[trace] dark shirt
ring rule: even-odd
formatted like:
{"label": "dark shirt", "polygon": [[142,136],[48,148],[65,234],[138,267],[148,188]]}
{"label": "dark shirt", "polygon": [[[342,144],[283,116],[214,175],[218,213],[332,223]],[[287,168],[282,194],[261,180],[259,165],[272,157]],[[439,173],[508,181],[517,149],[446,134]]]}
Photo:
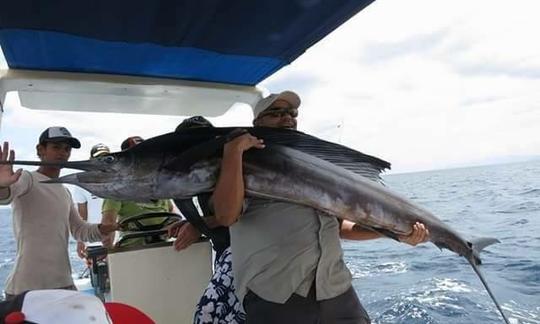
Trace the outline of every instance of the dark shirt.
{"label": "dark shirt", "polygon": [[213,247],[216,253],[216,258],[217,260],[223,251],[230,246],[230,236],[228,227],[224,227],[222,226],[210,229],[206,224],[202,217],[214,215],[212,214],[209,204],[210,194],[201,194],[196,197],[200,208],[200,212],[195,204],[194,199],[175,200],[175,203],[188,222],[189,222],[203,234],[210,239]]}

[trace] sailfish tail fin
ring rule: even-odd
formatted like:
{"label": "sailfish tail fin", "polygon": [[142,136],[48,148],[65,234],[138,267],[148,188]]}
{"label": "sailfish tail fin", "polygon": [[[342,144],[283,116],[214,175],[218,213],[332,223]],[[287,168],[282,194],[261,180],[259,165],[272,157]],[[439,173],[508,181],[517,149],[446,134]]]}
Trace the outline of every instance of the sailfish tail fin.
{"label": "sailfish tail fin", "polygon": [[474,263],[477,265],[481,264],[480,254],[482,250],[488,246],[496,243],[500,243],[501,242],[497,239],[493,238],[478,238],[472,240],[468,243],[473,252]]}

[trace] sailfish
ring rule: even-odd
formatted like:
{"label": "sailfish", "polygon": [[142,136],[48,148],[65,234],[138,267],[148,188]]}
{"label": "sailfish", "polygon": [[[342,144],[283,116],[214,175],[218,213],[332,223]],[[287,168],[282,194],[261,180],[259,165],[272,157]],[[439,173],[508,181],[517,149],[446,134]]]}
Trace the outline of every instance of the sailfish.
{"label": "sailfish", "polygon": [[[447,249],[465,258],[475,271],[506,323],[510,323],[477,266],[481,264],[480,253],[485,247],[500,241],[493,238],[466,239],[431,213],[388,189],[382,182],[380,175],[383,170],[391,168],[388,162],[335,143],[328,142],[295,130],[257,127],[242,130],[264,140],[266,147],[260,150],[252,149],[244,152],[243,167],[246,196],[268,198],[309,206],[324,212],[330,216],[351,221],[365,228],[394,239],[401,235],[409,235],[416,222],[423,223],[429,231],[429,240],[441,249]],[[82,187],[100,197],[127,200],[147,201],[151,199],[185,199],[206,192],[212,192],[218,177],[224,143],[241,133],[235,128],[194,128],[166,134],[149,139],[130,149],[89,160],[48,164],[85,171],[46,181],[52,183],[68,183]],[[44,165],[48,162],[14,161],[2,163]]]}

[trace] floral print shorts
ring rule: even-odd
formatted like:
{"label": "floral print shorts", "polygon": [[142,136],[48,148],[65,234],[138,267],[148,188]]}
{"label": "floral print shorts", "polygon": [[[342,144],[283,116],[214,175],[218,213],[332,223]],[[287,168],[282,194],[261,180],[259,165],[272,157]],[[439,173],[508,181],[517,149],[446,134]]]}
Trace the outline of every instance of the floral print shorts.
{"label": "floral print shorts", "polygon": [[232,261],[231,248],[228,247],[215,262],[215,266],[214,273],[209,283],[197,305],[194,317],[194,324],[212,323],[213,324],[241,324],[245,323],[246,314],[241,309],[240,302],[236,296],[233,284]]}

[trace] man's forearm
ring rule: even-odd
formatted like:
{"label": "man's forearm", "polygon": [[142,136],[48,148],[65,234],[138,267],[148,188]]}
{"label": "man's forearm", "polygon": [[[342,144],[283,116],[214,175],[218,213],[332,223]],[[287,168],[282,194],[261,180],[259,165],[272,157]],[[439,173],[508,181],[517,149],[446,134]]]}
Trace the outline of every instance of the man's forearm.
{"label": "man's forearm", "polygon": [[70,209],[69,219],[70,229],[72,235],[77,241],[88,242],[93,242],[101,240],[101,234],[97,225],[95,224],[89,224],[81,218],[76,208],[73,205]]}
{"label": "man's forearm", "polygon": [[204,221],[208,227],[209,228],[215,228],[223,225],[221,224],[220,224],[215,216],[207,216],[203,218]]}
{"label": "man's forearm", "polygon": [[89,220],[88,219],[87,204],[88,203],[78,203],[78,211],[81,218],[85,221]]}
{"label": "man's forearm", "polygon": [[[111,225],[116,223],[117,217],[117,212],[114,210],[103,211],[102,214],[101,224],[100,228],[104,225]],[[107,248],[111,248],[113,247],[114,239],[114,232],[112,232],[112,233],[104,235],[102,235],[102,242],[103,246]]]}
{"label": "man's forearm", "polygon": [[220,174],[212,198],[217,222],[221,225],[228,226],[232,225],[240,215],[244,198],[244,185],[242,171],[242,151],[229,150],[231,151],[225,151],[223,156]]}
{"label": "man's forearm", "polygon": [[353,240],[368,240],[380,238],[382,236],[378,233],[364,228],[359,225],[349,221],[344,220],[341,225],[340,233],[340,237],[344,239]]}
{"label": "man's forearm", "polygon": [[101,223],[104,224],[115,224],[117,219],[117,213],[114,211],[106,211],[102,213],[102,218]]}

